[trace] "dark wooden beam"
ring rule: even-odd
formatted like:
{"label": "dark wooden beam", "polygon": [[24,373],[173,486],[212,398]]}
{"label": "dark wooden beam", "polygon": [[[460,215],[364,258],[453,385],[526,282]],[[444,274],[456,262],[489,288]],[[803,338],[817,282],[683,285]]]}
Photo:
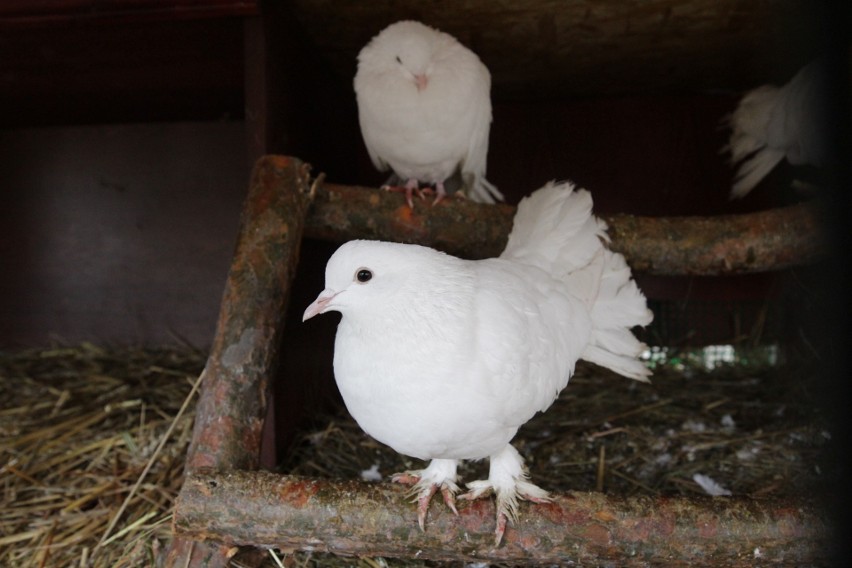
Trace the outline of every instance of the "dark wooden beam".
{"label": "dark wooden beam", "polygon": [[629,0],[602,2],[591,0],[530,0],[508,4],[486,0],[466,0],[451,3],[341,0],[294,0],[289,3],[308,36],[342,77],[354,77],[358,51],[385,26],[402,19],[416,19],[453,35],[479,55],[491,72],[494,96],[499,99],[514,98],[525,100],[622,94],[692,92],[745,89],[776,80],[786,81],[798,68],[816,55],[825,25],[820,6],[812,2],[742,2],[738,0],[659,0],[652,2]]}
{"label": "dark wooden beam", "polygon": [[0,6],[0,29],[66,26],[85,23],[113,24],[127,22],[146,22],[164,20],[182,20],[255,15],[259,13],[259,0],[40,0],[36,3],[31,0],[5,0]]}

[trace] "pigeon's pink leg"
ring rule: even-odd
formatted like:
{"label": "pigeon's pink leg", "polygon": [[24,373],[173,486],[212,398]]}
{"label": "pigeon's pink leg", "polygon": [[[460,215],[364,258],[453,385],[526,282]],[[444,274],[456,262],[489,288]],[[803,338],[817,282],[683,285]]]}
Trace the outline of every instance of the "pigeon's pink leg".
{"label": "pigeon's pink leg", "polygon": [[518,498],[537,503],[545,503],[549,501],[548,493],[528,481],[528,476],[523,465],[523,459],[511,445],[507,445],[503,450],[490,457],[489,479],[474,481],[467,484],[469,491],[458,498],[469,500],[485,497],[493,493],[496,494],[496,510],[495,547],[500,545],[509,519],[516,523],[518,512]]}
{"label": "pigeon's pink leg", "polygon": [[418,190],[418,195],[422,201],[423,196],[418,189],[419,185],[418,180],[412,178],[407,181],[405,188],[406,201],[411,209],[414,208],[413,204],[412,195],[414,191]]}
{"label": "pigeon's pink leg", "polygon": [[444,186],[443,182],[436,182],[436,191],[437,195],[432,205],[437,205],[441,200],[445,198],[447,194]]}

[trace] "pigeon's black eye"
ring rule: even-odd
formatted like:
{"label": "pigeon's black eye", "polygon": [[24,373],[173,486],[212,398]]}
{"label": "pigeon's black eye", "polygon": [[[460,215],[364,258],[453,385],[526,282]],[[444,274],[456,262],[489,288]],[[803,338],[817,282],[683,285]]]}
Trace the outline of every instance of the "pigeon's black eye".
{"label": "pigeon's black eye", "polygon": [[362,268],[356,272],[356,280],[361,283],[365,283],[369,281],[374,276],[370,270]]}
{"label": "pigeon's black eye", "polygon": [[398,56],[395,57],[396,61],[400,64],[402,64],[401,58]]}

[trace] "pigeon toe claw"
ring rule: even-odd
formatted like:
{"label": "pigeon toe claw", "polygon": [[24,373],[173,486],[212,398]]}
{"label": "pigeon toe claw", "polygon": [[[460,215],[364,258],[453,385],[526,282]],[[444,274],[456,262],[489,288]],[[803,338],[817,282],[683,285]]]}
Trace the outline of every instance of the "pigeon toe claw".
{"label": "pigeon toe claw", "polygon": [[391,482],[398,483],[408,485],[414,485],[420,481],[420,477],[415,472],[407,471],[406,472],[396,473],[391,476]]}
{"label": "pigeon toe claw", "polygon": [[458,515],[458,511],[455,504],[455,496],[453,491],[451,487],[446,484],[442,484],[441,489],[442,496],[445,503],[452,512],[456,515]]}
{"label": "pigeon toe claw", "polygon": [[418,494],[417,499],[418,523],[422,531],[425,531],[425,522],[429,504],[433,495],[437,491],[438,485],[433,484],[421,489]]}
{"label": "pigeon toe claw", "polygon": [[497,515],[495,533],[495,547],[499,546],[502,540],[507,524],[508,518],[507,514],[501,511],[498,511]]}

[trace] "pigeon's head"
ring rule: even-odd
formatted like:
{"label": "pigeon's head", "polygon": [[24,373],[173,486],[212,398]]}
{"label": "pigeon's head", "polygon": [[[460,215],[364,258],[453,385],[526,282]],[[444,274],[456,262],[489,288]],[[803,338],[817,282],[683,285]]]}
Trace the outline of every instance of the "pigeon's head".
{"label": "pigeon's head", "polygon": [[328,311],[337,311],[345,314],[363,312],[377,313],[384,307],[393,308],[399,298],[416,297],[424,282],[428,281],[428,272],[441,272],[441,263],[452,257],[426,247],[378,241],[355,240],[342,245],[330,258],[326,268],[325,288],[311,305],[304,312],[303,321]]}
{"label": "pigeon's head", "polygon": [[416,21],[401,21],[387,27],[362,49],[358,57],[359,65],[359,74],[390,80],[399,79],[410,82],[420,91],[427,87],[434,62],[434,56],[447,41],[454,41],[450,36]]}

